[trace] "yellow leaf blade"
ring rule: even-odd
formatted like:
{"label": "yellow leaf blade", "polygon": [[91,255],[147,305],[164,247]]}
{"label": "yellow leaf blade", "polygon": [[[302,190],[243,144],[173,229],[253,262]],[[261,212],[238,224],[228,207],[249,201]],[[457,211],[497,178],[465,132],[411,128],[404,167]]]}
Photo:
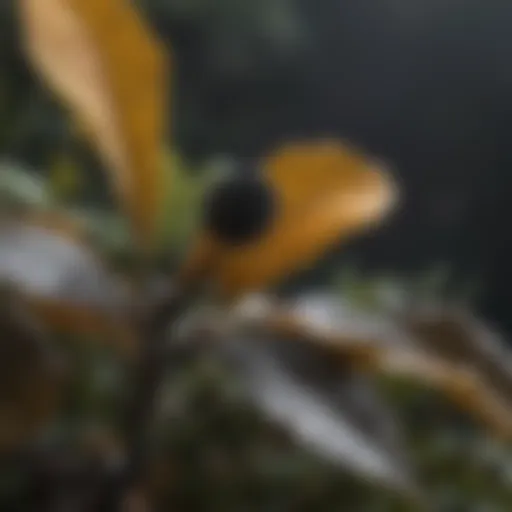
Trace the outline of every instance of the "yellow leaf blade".
{"label": "yellow leaf blade", "polygon": [[305,145],[293,145],[285,148],[268,159],[265,166],[265,179],[276,193],[278,200],[278,214],[271,227],[261,238],[246,246],[226,248],[217,270],[218,283],[223,293],[229,296],[271,285],[289,274],[305,268],[323,254],[331,246],[369,227],[386,213],[395,202],[396,196],[394,187],[381,168],[354,151],[334,143],[316,143]]}
{"label": "yellow leaf blade", "polygon": [[164,98],[166,94],[164,53],[143,22],[141,17],[126,0],[21,0],[21,20],[23,25],[25,49],[35,69],[68,107],[75,118],[86,131],[112,175],[112,181],[122,205],[130,218],[134,232],[142,245],[147,246],[153,242],[156,220],[162,198],[162,178],[159,160],[165,121]]}

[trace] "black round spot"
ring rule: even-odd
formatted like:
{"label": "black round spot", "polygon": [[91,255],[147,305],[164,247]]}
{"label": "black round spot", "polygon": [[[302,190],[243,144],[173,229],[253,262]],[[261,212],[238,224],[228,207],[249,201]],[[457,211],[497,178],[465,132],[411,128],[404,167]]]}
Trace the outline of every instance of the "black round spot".
{"label": "black round spot", "polygon": [[237,176],[217,185],[207,196],[205,204],[205,226],[224,243],[237,244],[242,244],[252,240],[261,235],[273,219],[275,212],[275,199],[271,189],[261,180],[253,176]]}

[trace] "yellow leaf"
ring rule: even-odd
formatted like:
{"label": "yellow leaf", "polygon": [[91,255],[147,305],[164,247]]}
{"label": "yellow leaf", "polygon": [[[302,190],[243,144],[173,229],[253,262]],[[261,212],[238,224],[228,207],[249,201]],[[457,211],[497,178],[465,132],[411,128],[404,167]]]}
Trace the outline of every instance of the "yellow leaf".
{"label": "yellow leaf", "polygon": [[379,165],[352,149],[333,142],[327,141],[286,146],[265,160],[263,166],[264,178],[277,197],[277,214],[267,232],[252,243],[245,245],[225,248],[216,268],[216,277],[222,294],[231,296],[269,286],[293,272],[306,268],[333,245],[371,226],[385,214],[395,202],[396,193],[390,179]]}
{"label": "yellow leaf", "polygon": [[153,243],[156,220],[162,198],[162,179],[159,159],[165,120],[165,54],[138,13],[127,0],[20,0],[24,47],[33,67],[66,105],[80,127],[92,141],[112,176],[114,187],[131,222],[139,243],[146,247]]}

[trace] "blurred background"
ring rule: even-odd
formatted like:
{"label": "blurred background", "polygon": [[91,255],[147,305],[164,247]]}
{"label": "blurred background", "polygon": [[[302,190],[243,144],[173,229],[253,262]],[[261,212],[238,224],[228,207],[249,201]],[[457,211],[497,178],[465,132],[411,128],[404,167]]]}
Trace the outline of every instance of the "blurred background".
{"label": "blurred background", "polygon": [[[164,223],[168,250],[161,270],[170,270],[186,246],[194,227],[201,196],[216,173],[228,170],[239,172],[289,138],[333,137],[349,141],[387,162],[402,190],[402,203],[380,229],[343,247],[294,283],[290,294],[321,288],[358,302],[370,301],[383,288],[458,300],[511,339],[512,267],[512,231],[507,227],[512,210],[512,152],[509,139],[512,132],[512,4],[498,0],[234,0],[138,0],[138,5],[168,49],[173,68],[173,86],[169,88],[169,144],[162,161],[173,173]],[[227,398],[233,387],[207,365],[198,364],[169,393],[180,404],[166,428],[160,445],[173,454],[173,470],[165,476],[165,497],[181,510],[342,511],[403,510],[394,498],[334,469],[291,446],[285,434],[272,429],[244,404]],[[122,263],[124,254],[122,229],[112,213],[115,205],[105,173],[93,151],[74,133],[60,104],[36,81],[21,52],[14,0],[0,2],[0,155],[5,189],[17,197],[28,197],[34,190],[69,209],[78,207],[101,219],[102,240]],[[381,383],[399,411],[411,452],[436,511],[512,511],[512,462],[504,445],[495,444],[448,408],[440,398],[405,385],[391,386]],[[61,440],[71,438],[79,427],[111,420],[125,375],[111,352],[78,343],[74,348],[80,371],[76,371],[68,410],[52,435]],[[0,510],[32,510],[20,472],[5,470],[0,491]],[[262,455],[257,463],[240,465],[248,446]],[[306,467],[301,473],[289,468]]]}

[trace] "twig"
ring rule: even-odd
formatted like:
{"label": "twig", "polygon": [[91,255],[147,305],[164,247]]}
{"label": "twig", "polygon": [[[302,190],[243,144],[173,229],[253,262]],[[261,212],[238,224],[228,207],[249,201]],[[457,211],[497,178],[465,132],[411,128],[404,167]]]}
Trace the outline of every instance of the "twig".
{"label": "twig", "polygon": [[140,360],[135,379],[136,383],[134,395],[128,406],[128,412],[125,425],[126,431],[127,460],[124,470],[120,473],[113,475],[109,485],[107,485],[102,502],[95,511],[115,512],[123,510],[128,495],[139,483],[145,472],[147,465],[148,434],[153,418],[153,411],[156,395],[169,361],[165,356],[165,351],[167,343],[167,332],[188,307],[192,294],[178,293],[165,299],[149,309],[149,313],[142,323],[141,332],[141,339],[147,340],[141,349]]}

